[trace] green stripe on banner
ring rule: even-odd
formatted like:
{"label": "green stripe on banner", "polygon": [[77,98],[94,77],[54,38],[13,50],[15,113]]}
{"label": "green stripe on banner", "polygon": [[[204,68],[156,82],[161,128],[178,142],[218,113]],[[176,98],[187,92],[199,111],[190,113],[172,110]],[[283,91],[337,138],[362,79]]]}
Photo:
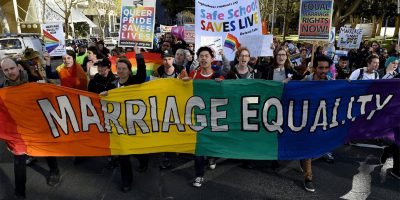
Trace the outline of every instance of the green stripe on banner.
{"label": "green stripe on banner", "polygon": [[[269,132],[262,123],[254,123],[257,121],[262,122],[264,114],[271,125],[276,119],[276,109],[273,105],[266,114],[263,113],[264,104],[268,99],[273,98],[280,100],[283,92],[283,84],[278,82],[260,80],[256,80],[249,82],[245,80],[224,80],[221,82],[202,80],[194,80],[194,95],[202,98],[205,104],[205,109],[195,108],[195,118],[199,119],[199,116],[204,115],[207,120],[207,126],[197,133],[196,155],[205,155],[217,157],[247,159],[256,159],[275,160],[278,156],[278,140],[277,131]],[[245,113],[252,114],[257,114],[257,117],[247,119],[243,117]],[[243,106],[248,104],[244,103],[249,101],[248,111],[241,111]],[[242,127],[242,121],[249,121],[250,126]],[[212,130],[210,125],[217,123],[218,127]],[[197,125],[201,124],[198,120]]]}

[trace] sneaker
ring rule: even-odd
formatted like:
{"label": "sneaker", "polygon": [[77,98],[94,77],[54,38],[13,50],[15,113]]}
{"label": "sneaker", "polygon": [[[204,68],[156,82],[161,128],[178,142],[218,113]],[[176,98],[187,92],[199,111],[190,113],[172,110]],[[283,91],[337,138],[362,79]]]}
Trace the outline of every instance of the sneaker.
{"label": "sneaker", "polygon": [[60,177],[59,172],[50,172],[50,174],[47,178],[47,183],[48,185],[53,187],[59,184],[60,181]]}
{"label": "sneaker", "polygon": [[212,171],[213,170],[216,168],[216,164],[215,159],[209,159],[209,167]]}
{"label": "sneaker", "polygon": [[332,153],[331,152],[327,152],[327,153],[323,155],[323,157],[327,163],[334,163],[334,158]]}
{"label": "sneaker", "polygon": [[202,177],[196,177],[196,178],[193,183],[193,186],[196,187],[201,187],[204,180],[204,178]]}
{"label": "sneaker", "polygon": [[33,157],[29,157],[31,156],[27,157],[26,161],[25,161],[27,166],[30,166],[37,161],[37,159]]}
{"label": "sneaker", "polygon": [[305,180],[304,182],[304,186],[305,190],[311,192],[315,192],[315,190],[312,180]]}
{"label": "sneaker", "polygon": [[385,163],[387,159],[388,157],[389,159],[390,153],[388,147],[385,147],[383,150],[383,152],[381,156],[380,157],[380,162],[382,165],[385,164]]}
{"label": "sneaker", "polygon": [[400,180],[400,173],[398,174],[394,173],[396,172],[391,171],[390,174],[391,175],[395,178],[399,180]]}

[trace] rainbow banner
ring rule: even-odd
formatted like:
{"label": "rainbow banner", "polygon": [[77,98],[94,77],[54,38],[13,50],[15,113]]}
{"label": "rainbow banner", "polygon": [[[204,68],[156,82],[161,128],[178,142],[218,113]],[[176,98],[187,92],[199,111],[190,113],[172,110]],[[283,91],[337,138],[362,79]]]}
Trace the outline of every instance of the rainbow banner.
{"label": "rainbow banner", "polygon": [[301,0],[300,5],[299,30],[299,40],[304,40],[325,41],[329,41],[329,38],[332,20],[333,8],[333,0],[317,0],[319,1],[311,0]]}
{"label": "rainbow banner", "polygon": [[111,90],[108,96],[100,99],[96,94],[48,84],[30,83],[19,86],[0,89],[0,139],[5,140],[12,151],[17,154],[26,153],[33,156],[99,156],[167,152],[180,152],[219,157],[243,159],[287,160],[317,157],[342,145],[350,139],[388,138],[400,144],[399,122],[400,118],[400,85],[398,80],[344,81],[292,81],[287,84],[261,80],[225,80],[221,82],[200,80],[186,81],[175,79],[159,79],[139,85],[135,85]]}
{"label": "rainbow banner", "polygon": [[47,52],[48,52],[50,56],[62,56],[66,54],[66,52],[64,34],[62,23],[58,23],[56,24],[42,24],[41,26],[43,37],[45,48]]}
{"label": "rainbow banner", "polygon": [[153,47],[154,32],[155,20],[155,1],[151,1],[152,6],[145,6],[138,4],[134,4],[135,1],[123,0],[122,3],[120,23],[119,46],[128,47],[132,47],[136,45],[142,48],[152,49]]}

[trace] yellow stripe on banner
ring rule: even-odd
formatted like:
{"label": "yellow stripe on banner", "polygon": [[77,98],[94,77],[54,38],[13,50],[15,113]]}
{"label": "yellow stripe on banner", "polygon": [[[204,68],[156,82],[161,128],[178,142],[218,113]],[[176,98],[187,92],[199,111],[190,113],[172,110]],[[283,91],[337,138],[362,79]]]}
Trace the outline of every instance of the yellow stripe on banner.
{"label": "yellow stripe on banner", "polygon": [[[107,100],[107,105],[108,121],[106,116],[106,122],[109,122],[112,129],[110,136],[110,147],[113,155],[136,154],[162,152],[171,152],[194,153],[196,142],[196,132],[191,129],[188,125],[184,125],[187,100],[193,96],[193,82],[189,81],[185,82],[177,79],[158,79],[138,85],[134,85],[109,91],[109,95],[101,100]],[[118,123],[123,127],[128,127],[124,129],[118,128]],[[192,111],[187,115],[193,119]],[[118,120],[114,124],[113,119]],[[178,116],[175,120],[174,116]],[[105,110],[105,103],[103,110]]]}

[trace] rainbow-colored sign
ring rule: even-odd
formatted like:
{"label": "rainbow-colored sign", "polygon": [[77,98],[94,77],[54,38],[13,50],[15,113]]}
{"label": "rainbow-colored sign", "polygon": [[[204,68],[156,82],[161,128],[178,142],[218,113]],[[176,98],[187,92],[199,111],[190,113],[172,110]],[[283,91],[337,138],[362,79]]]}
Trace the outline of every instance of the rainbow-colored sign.
{"label": "rainbow-colored sign", "polygon": [[300,8],[299,29],[299,40],[308,40],[325,41],[329,41],[329,37],[332,19],[333,5],[333,0],[321,0],[317,1],[313,0],[301,0]]}
{"label": "rainbow-colored sign", "polygon": [[124,5],[123,3],[121,11],[120,29],[119,40],[119,46],[133,46],[137,45],[138,47],[151,49],[153,46],[155,18],[155,7]]}
{"label": "rainbow-colored sign", "polygon": [[65,55],[66,51],[65,46],[64,33],[62,24],[58,24],[43,24],[42,27],[43,37],[45,45],[46,50],[50,55],[51,56],[60,56]]}

